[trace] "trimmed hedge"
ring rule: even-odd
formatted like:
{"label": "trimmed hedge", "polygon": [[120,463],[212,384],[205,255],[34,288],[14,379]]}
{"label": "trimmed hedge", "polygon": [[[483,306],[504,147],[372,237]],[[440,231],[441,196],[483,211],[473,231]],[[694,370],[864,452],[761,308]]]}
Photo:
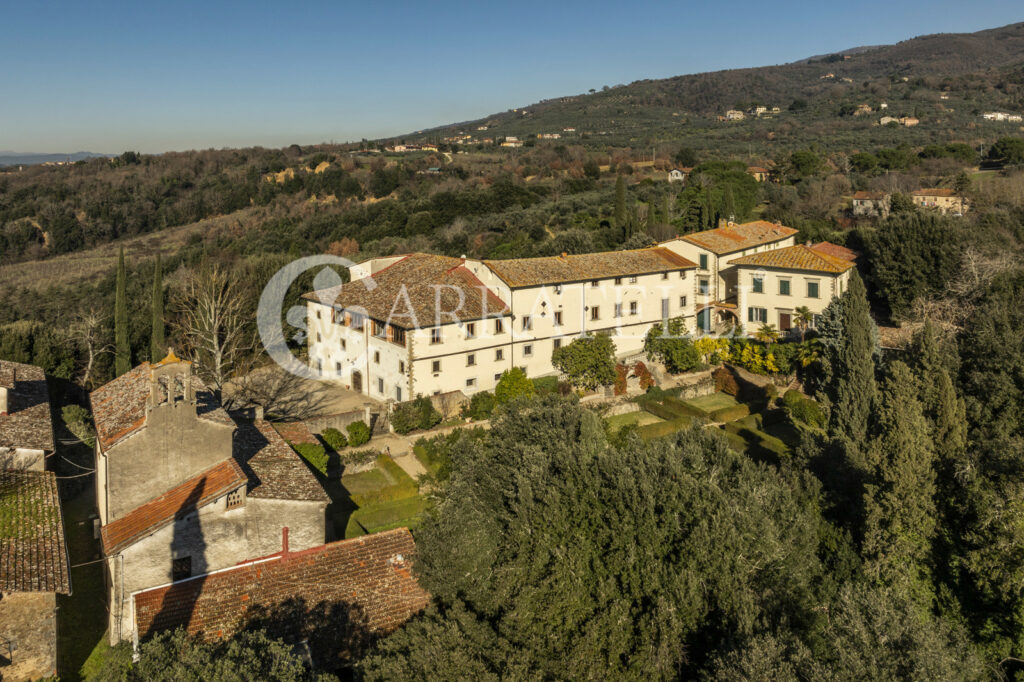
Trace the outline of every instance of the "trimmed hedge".
{"label": "trimmed hedge", "polygon": [[817,402],[806,397],[797,390],[789,390],[784,395],[782,399],[784,407],[790,416],[795,419],[816,428],[825,428],[825,416]]}
{"label": "trimmed hedge", "polygon": [[318,444],[310,443],[299,443],[297,444],[291,444],[294,450],[315,468],[326,476],[329,459],[323,446]]}
{"label": "trimmed hedge", "polygon": [[358,421],[349,424],[346,428],[348,435],[348,442],[350,446],[357,447],[368,442],[371,436],[369,427],[362,421]]}
{"label": "trimmed hedge", "polygon": [[328,427],[322,432],[321,436],[326,444],[334,450],[338,451],[348,446],[348,439],[342,432],[337,429],[332,427]]}
{"label": "trimmed hedge", "polygon": [[707,412],[695,406],[685,402],[680,398],[673,396],[666,396],[663,402],[668,408],[677,412],[679,416],[691,416],[705,418],[709,416]]}
{"label": "trimmed hedge", "polygon": [[637,428],[637,433],[642,439],[647,440],[670,435],[690,426],[694,422],[692,417],[686,416],[667,421],[659,422],[642,426]]}
{"label": "trimmed hedge", "polygon": [[664,395],[659,403],[653,400],[643,401],[641,404],[644,409],[654,415],[666,420],[673,420],[685,417],[694,417],[705,418],[709,415],[703,411],[685,403],[677,397],[669,395]]}
{"label": "trimmed hedge", "polygon": [[731,422],[749,415],[751,410],[748,405],[742,404],[717,409],[710,413],[710,417],[712,421],[721,422]]}

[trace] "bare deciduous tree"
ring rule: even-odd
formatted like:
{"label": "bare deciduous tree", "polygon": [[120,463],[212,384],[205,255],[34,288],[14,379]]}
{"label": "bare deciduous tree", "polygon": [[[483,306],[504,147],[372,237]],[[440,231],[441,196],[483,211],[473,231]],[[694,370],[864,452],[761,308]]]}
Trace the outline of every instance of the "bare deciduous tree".
{"label": "bare deciduous tree", "polygon": [[112,352],[114,344],[104,343],[106,331],[105,326],[105,316],[94,309],[90,309],[77,315],[71,326],[71,333],[72,337],[86,355],[85,367],[80,382],[82,386],[88,389],[92,387],[94,365],[100,355]]}
{"label": "bare deciduous tree", "polygon": [[199,376],[219,395],[224,386],[240,363],[250,358],[256,349],[256,335],[250,323],[252,314],[246,307],[246,299],[237,280],[220,267],[214,266],[186,274],[180,291],[174,296],[172,308],[176,313],[174,326],[186,343],[186,351],[195,363]]}
{"label": "bare deciduous tree", "polygon": [[232,380],[226,389],[227,401],[232,408],[261,407],[268,418],[295,420],[323,414],[328,402],[328,392],[323,386],[314,381],[300,378],[272,364],[246,373],[238,378]]}

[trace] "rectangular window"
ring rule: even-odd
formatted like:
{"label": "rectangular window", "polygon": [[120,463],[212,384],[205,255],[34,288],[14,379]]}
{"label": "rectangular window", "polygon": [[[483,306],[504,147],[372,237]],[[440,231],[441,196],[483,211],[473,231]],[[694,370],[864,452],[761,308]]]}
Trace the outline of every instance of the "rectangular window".
{"label": "rectangular window", "polygon": [[639,281],[638,280],[637,276],[631,276],[629,279],[629,283],[631,284],[635,284]]}
{"label": "rectangular window", "polygon": [[664,297],[661,304],[661,316],[663,320],[668,319],[670,315],[670,299]]}
{"label": "rectangular window", "polygon": [[503,360],[503,349],[500,348],[495,350],[495,361],[499,361]]}
{"label": "rectangular window", "polygon": [[431,328],[431,344],[440,344],[442,337],[440,328]]}
{"label": "rectangular window", "polygon": [[432,372],[435,373],[439,373],[441,370],[441,364],[440,360],[434,360],[432,363]]}
{"label": "rectangular window", "polygon": [[476,379],[474,378],[470,378],[466,379],[466,386],[469,387],[474,387],[476,384]]}
{"label": "rectangular window", "polygon": [[342,365],[339,361],[335,363],[336,367],[336,375],[341,377],[342,373]]}
{"label": "rectangular window", "polygon": [[475,366],[476,362],[475,361],[475,354],[472,353],[467,355],[467,366]]}
{"label": "rectangular window", "polygon": [[316,311],[316,317],[317,319],[321,319],[321,312],[318,308]]}
{"label": "rectangular window", "polygon": [[686,308],[687,304],[687,297],[685,296],[680,296],[679,300],[679,304],[680,308]]}
{"label": "rectangular window", "polygon": [[372,324],[372,335],[376,337],[383,338],[386,336],[386,325],[383,323],[373,319]]}
{"label": "rectangular window", "polygon": [[752,277],[752,293],[763,293],[763,277]]}
{"label": "rectangular window", "polygon": [[396,401],[401,403],[402,399],[402,390],[400,386],[396,386]]}
{"label": "rectangular window", "polygon": [[622,317],[622,313],[623,307],[622,303],[614,303],[614,311],[613,316],[616,318]]}
{"label": "rectangular window", "polygon": [[500,373],[496,373],[494,376],[494,380],[497,382],[500,381],[502,374]]}
{"label": "rectangular window", "polygon": [[385,389],[384,388],[384,382],[382,378],[378,378],[378,392],[379,394],[383,394]]}
{"label": "rectangular window", "polygon": [[318,331],[316,335],[316,339],[318,343],[321,342],[322,338],[321,337],[321,333]]}
{"label": "rectangular window", "polygon": [[680,279],[685,279],[686,277],[686,271],[684,270],[680,270],[679,273]]}
{"label": "rectangular window", "polygon": [[790,281],[782,279],[779,282],[779,295],[787,296],[790,295]]}
{"label": "rectangular window", "polygon": [[465,325],[466,333],[466,338],[471,339],[475,337],[475,323],[468,323]]}
{"label": "rectangular window", "polygon": [[592,306],[591,309],[591,320],[594,321],[599,320],[600,317],[599,312],[599,306]]}
{"label": "rectangular window", "polygon": [[172,583],[174,582],[188,578],[192,576],[191,561],[191,557],[183,557],[176,559],[172,559],[171,574]]}
{"label": "rectangular window", "polygon": [[374,351],[374,361],[375,365],[380,363],[380,352],[378,351]]}
{"label": "rectangular window", "polygon": [[622,283],[622,277],[615,277],[614,280],[614,284],[617,285],[621,285]]}
{"label": "rectangular window", "polygon": [[559,296],[562,292],[562,284],[558,284],[554,286],[554,293]]}
{"label": "rectangular window", "polygon": [[819,282],[807,282],[807,298],[819,298]]}
{"label": "rectangular window", "polygon": [[405,331],[403,328],[391,326],[392,337],[391,339],[393,343],[394,343],[404,347],[406,344]]}
{"label": "rectangular window", "polygon": [[401,360],[399,362],[399,373],[404,375],[405,373],[405,362]]}
{"label": "rectangular window", "polygon": [[503,333],[503,320],[502,319],[495,320],[494,330],[495,334],[499,334]]}
{"label": "rectangular window", "polygon": [[332,309],[332,322],[335,324],[345,324],[345,315],[343,310],[337,309]]}
{"label": "rectangular window", "polygon": [[591,287],[594,288],[598,287],[599,285],[599,280],[596,279],[591,281]]}
{"label": "rectangular window", "polygon": [[555,326],[562,326],[562,311],[555,311],[554,316],[554,322]]}
{"label": "rectangular window", "polygon": [[350,317],[350,324],[351,328],[358,331],[362,331],[364,327],[365,318],[359,315],[351,314]]}
{"label": "rectangular window", "polygon": [[523,348],[523,352],[524,356],[528,356],[526,357],[532,356],[532,350],[533,352],[532,344],[526,344]]}
{"label": "rectangular window", "polygon": [[244,499],[242,487],[228,493],[226,500],[226,509],[230,510],[242,506]]}
{"label": "rectangular window", "polygon": [[340,346],[342,350],[346,350],[346,341],[345,339],[341,339],[340,342]]}
{"label": "rectangular window", "polygon": [[748,309],[748,321],[750,322],[767,323],[767,309],[763,308],[752,307]]}
{"label": "rectangular window", "polygon": [[818,328],[820,324],[821,320],[821,315],[817,314],[814,314],[812,319],[811,326],[814,328]]}
{"label": "rectangular window", "polygon": [[667,272],[663,272],[661,278],[663,280],[667,280],[669,277],[669,273]]}
{"label": "rectangular window", "polygon": [[562,343],[562,339],[558,338],[557,338],[553,340],[553,350],[557,350],[561,347]]}
{"label": "rectangular window", "polygon": [[699,254],[699,266],[701,270],[708,270],[708,254]]}
{"label": "rectangular window", "polygon": [[530,315],[525,315],[522,319],[522,330],[527,331],[532,330],[532,319]]}
{"label": "rectangular window", "polygon": [[634,316],[638,314],[638,301],[631,301],[629,305],[629,315]]}
{"label": "rectangular window", "polygon": [[709,294],[710,287],[709,286],[709,280],[706,278],[701,278],[698,282],[698,294],[705,295]]}

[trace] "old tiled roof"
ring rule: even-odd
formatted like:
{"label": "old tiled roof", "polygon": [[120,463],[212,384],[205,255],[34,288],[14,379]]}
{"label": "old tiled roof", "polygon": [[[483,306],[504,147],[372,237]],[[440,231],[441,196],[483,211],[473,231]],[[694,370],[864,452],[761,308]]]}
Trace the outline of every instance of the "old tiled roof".
{"label": "old tiled roof", "polygon": [[[331,628],[331,641],[341,642],[364,641],[362,635],[387,635],[427,605],[430,596],[419,586],[411,570],[415,552],[415,543],[408,529],[402,528],[341,541],[293,554],[284,554],[138,593],[134,598],[137,633],[144,638],[162,630],[183,627],[190,633],[213,638],[226,638],[252,620],[272,621],[269,634],[292,642],[310,637],[310,629]],[[289,619],[264,619],[267,614],[288,611]],[[324,614],[344,611],[341,618],[325,618]]]}
{"label": "old tiled roof", "polygon": [[858,191],[853,194],[852,198],[855,200],[863,200],[878,201],[883,200],[887,195],[883,192],[862,191]]}
{"label": "old tiled roof", "polygon": [[234,435],[234,447],[235,457],[249,480],[247,496],[257,498],[329,502],[330,499],[315,476],[301,459],[269,422],[260,420],[252,424],[240,423]]}
{"label": "old tiled roof", "polygon": [[42,591],[70,594],[69,563],[66,548],[56,478],[54,472],[27,470],[0,470],[0,592],[33,592]]}
{"label": "old tiled roof", "polygon": [[926,197],[955,197],[957,195],[954,189],[946,188],[932,188],[930,189],[923,189],[912,192],[913,196]]}
{"label": "old tiled roof", "polygon": [[770,250],[738,258],[730,262],[735,265],[765,267],[794,270],[822,272],[833,274],[839,274],[853,267],[853,263],[815,250],[811,247],[802,244],[783,248]]}
{"label": "old tiled roof", "polygon": [[102,543],[105,554],[109,556],[132,544],[137,540],[170,523],[176,518],[210,503],[246,482],[246,476],[234,459],[228,459],[150,501],[136,508],[124,516],[108,523],[101,528]]}
{"label": "old tiled roof", "polygon": [[319,442],[316,437],[310,430],[303,420],[290,422],[275,422],[271,423],[274,430],[286,441],[293,444],[304,443],[318,444]]}
{"label": "old tiled roof", "polygon": [[52,452],[54,448],[54,440],[48,390],[43,370],[37,366],[0,360],[0,385],[8,390],[8,413],[0,416],[0,448],[21,448],[42,450]]}
{"label": "old tiled roof", "polygon": [[843,260],[852,262],[856,260],[857,256],[856,252],[847,248],[827,241],[811,244],[811,248],[817,252]]}
{"label": "old tiled roof", "polygon": [[[143,427],[145,423],[146,405],[150,390],[150,363],[146,362],[90,393],[98,441],[104,450]],[[200,418],[230,426],[234,423],[214,395],[197,376],[193,375],[191,379],[197,402],[197,413]]]}
{"label": "old tiled roof", "polygon": [[682,239],[717,254],[726,254],[781,240],[797,233],[797,229],[766,221],[754,221],[741,224],[731,224],[710,230],[684,235]]}
{"label": "old tiled roof", "polygon": [[345,309],[363,309],[363,313],[374,319],[388,322],[407,329],[432,326],[439,322],[449,322],[453,316],[460,320],[473,320],[509,314],[507,305],[472,274],[462,263],[461,259],[415,252],[378,271],[373,276],[352,281],[342,285],[305,294],[305,299]]}
{"label": "old tiled roof", "polygon": [[694,263],[663,247],[642,249],[523,259],[489,260],[484,262],[498,277],[511,287],[535,286],[549,284],[576,282],[608,278],[648,274],[697,267]]}

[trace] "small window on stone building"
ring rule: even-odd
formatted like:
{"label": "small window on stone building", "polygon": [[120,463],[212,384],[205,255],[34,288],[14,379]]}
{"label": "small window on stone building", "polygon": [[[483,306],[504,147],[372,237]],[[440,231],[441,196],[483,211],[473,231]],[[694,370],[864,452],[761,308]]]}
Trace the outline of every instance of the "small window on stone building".
{"label": "small window on stone building", "polygon": [[241,488],[230,492],[227,494],[226,507],[228,510],[236,508],[243,505],[244,499]]}
{"label": "small window on stone building", "polygon": [[176,559],[172,559],[171,577],[173,582],[185,579],[191,577],[192,573],[191,561],[191,557],[183,557]]}

